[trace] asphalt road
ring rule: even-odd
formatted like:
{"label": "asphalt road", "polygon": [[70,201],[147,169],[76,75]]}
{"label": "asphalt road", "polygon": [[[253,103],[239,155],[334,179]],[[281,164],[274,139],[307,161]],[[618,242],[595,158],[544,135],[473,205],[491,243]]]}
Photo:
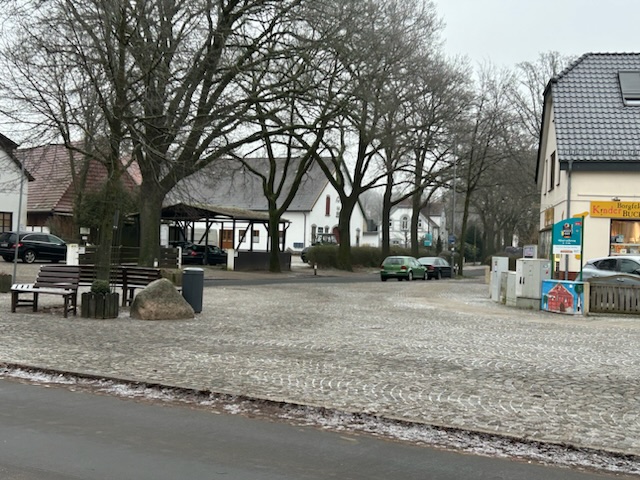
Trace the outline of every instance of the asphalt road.
{"label": "asphalt road", "polygon": [[224,479],[229,480],[311,480],[329,479],[476,480],[488,479],[605,480],[611,476],[445,451],[367,436],[325,431],[236,415],[214,414],[207,410],[126,400],[56,387],[49,388],[0,379],[0,476],[5,480],[128,480]]}

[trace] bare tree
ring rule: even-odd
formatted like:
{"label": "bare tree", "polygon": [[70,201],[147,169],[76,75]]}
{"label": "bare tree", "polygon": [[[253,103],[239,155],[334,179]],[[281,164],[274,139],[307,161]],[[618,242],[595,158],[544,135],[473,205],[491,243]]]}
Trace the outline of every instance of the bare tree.
{"label": "bare tree", "polygon": [[540,137],[543,106],[543,92],[550,80],[560,74],[563,69],[572,61],[572,57],[564,56],[557,52],[552,51],[539,54],[537,61],[527,61],[518,64],[516,69],[517,81],[514,85],[511,94],[513,101],[513,105],[521,126],[530,136],[536,147]]}
{"label": "bare tree", "polygon": [[[331,14],[318,19],[326,31],[329,25],[339,24],[338,35],[327,45],[347,70],[348,87],[341,93],[350,106],[345,115],[334,127],[340,133],[331,137],[332,143],[326,142],[329,152],[328,160],[318,159],[329,180],[338,193],[341,203],[339,222],[340,245],[338,256],[338,267],[351,270],[350,220],[359,198],[364,192],[377,187],[386,178],[385,149],[390,162],[402,161],[402,144],[383,141],[390,138],[390,131],[395,129],[400,136],[407,125],[402,120],[405,115],[397,106],[404,94],[392,90],[403,84],[406,70],[412,65],[417,50],[435,48],[441,26],[432,3],[413,0],[376,1],[356,0],[351,2],[337,2],[328,4]],[[352,139],[356,146],[351,159],[347,147]]]}
{"label": "bare tree", "polygon": [[[234,155],[246,171],[259,178],[267,202],[269,215],[270,271],[280,272],[279,249],[279,222],[293,201],[307,172],[320,153],[322,142],[332,120],[340,109],[340,105],[334,102],[335,85],[341,74],[342,67],[322,47],[322,39],[317,36],[311,25],[307,24],[304,15],[291,26],[290,52],[264,61],[264,68],[245,76],[246,82],[240,84],[251,102],[245,123],[261,133],[259,140],[246,146],[247,153]],[[277,45],[265,43],[264,48],[276,49]],[[263,154],[256,159],[257,152]]]}
{"label": "bare tree", "polygon": [[513,115],[509,107],[509,92],[512,87],[513,77],[509,71],[497,72],[489,65],[479,72],[479,81],[476,98],[472,103],[472,108],[469,113],[467,127],[456,136],[456,158],[460,177],[455,189],[463,194],[463,215],[460,235],[457,242],[459,255],[457,260],[459,274],[463,274],[463,266],[466,232],[472,198],[479,189],[484,188],[484,184],[489,183],[495,188],[500,188],[500,179],[491,175],[496,165],[509,158],[508,140],[510,130],[518,127],[513,120]]}
{"label": "bare tree", "polygon": [[[14,21],[29,24],[17,42],[33,53],[29,56],[4,57],[15,60],[12,71],[21,73],[13,85],[29,85],[30,91],[17,92],[30,108],[29,113],[38,113],[42,128],[57,127],[57,133],[69,143],[84,137],[87,129],[82,112],[87,109],[99,110],[102,137],[108,146],[107,164],[113,173],[108,179],[115,181],[122,172],[120,159],[127,153],[138,163],[142,177],[140,201],[140,227],[141,263],[149,264],[158,256],[160,215],[163,199],[178,181],[260,137],[261,132],[244,129],[243,120],[252,103],[238,86],[238,79],[249,71],[260,70],[265,55],[279,55],[279,51],[260,50],[264,40],[282,35],[278,28],[282,19],[303,0],[196,0],[190,1],[56,0],[44,3],[36,1],[20,3],[19,15]],[[47,86],[53,70],[64,80]],[[34,99],[51,107],[33,108]],[[105,218],[105,227],[113,220]]]}

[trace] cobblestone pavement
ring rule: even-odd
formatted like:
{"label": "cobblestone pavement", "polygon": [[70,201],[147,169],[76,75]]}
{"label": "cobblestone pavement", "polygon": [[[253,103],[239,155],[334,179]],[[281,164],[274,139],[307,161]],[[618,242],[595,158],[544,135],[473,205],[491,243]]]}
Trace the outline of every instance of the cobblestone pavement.
{"label": "cobblestone pavement", "polygon": [[257,286],[205,286],[203,312],[190,321],[143,322],[129,319],[127,310],[114,320],[64,319],[58,309],[48,307],[60,302],[57,298],[42,297],[42,311],[10,313],[8,294],[0,294],[0,362],[182,387],[373,414],[412,421],[640,455],[640,318],[623,316],[574,317],[506,307],[490,301],[487,286],[478,279],[402,282],[315,283],[308,279],[297,283]]}

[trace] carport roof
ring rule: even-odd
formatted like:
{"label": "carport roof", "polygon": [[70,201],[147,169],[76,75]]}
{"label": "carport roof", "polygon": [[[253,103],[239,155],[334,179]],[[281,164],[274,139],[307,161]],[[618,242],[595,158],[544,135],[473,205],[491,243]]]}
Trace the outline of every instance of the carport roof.
{"label": "carport roof", "polygon": [[[269,216],[267,212],[262,212],[234,207],[213,205],[201,203],[176,203],[178,204],[169,205],[162,208],[162,219],[180,221],[197,221],[205,219],[217,219],[247,221],[256,221],[265,222],[269,220]],[[281,218],[280,223],[289,223],[289,221]]]}

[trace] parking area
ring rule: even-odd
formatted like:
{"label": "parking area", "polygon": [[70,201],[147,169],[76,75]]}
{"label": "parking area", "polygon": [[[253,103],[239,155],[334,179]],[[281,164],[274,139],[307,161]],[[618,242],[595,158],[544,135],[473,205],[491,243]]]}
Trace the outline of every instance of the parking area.
{"label": "parking area", "polygon": [[138,322],[128,318],[126,308],[117,320],[65,319],[54,310],[9,314],[8,294],[0,295],[1,361],[64,371],[156,383],[371,414],[411,421],[631,453],[640,455],[640,320],[635,317],[613,316],[577,317],[504,307],[489,300],[488,286],[478,277],[458,280],[399,282],[299,283],[205,287],[203,312],[191,321]]}

